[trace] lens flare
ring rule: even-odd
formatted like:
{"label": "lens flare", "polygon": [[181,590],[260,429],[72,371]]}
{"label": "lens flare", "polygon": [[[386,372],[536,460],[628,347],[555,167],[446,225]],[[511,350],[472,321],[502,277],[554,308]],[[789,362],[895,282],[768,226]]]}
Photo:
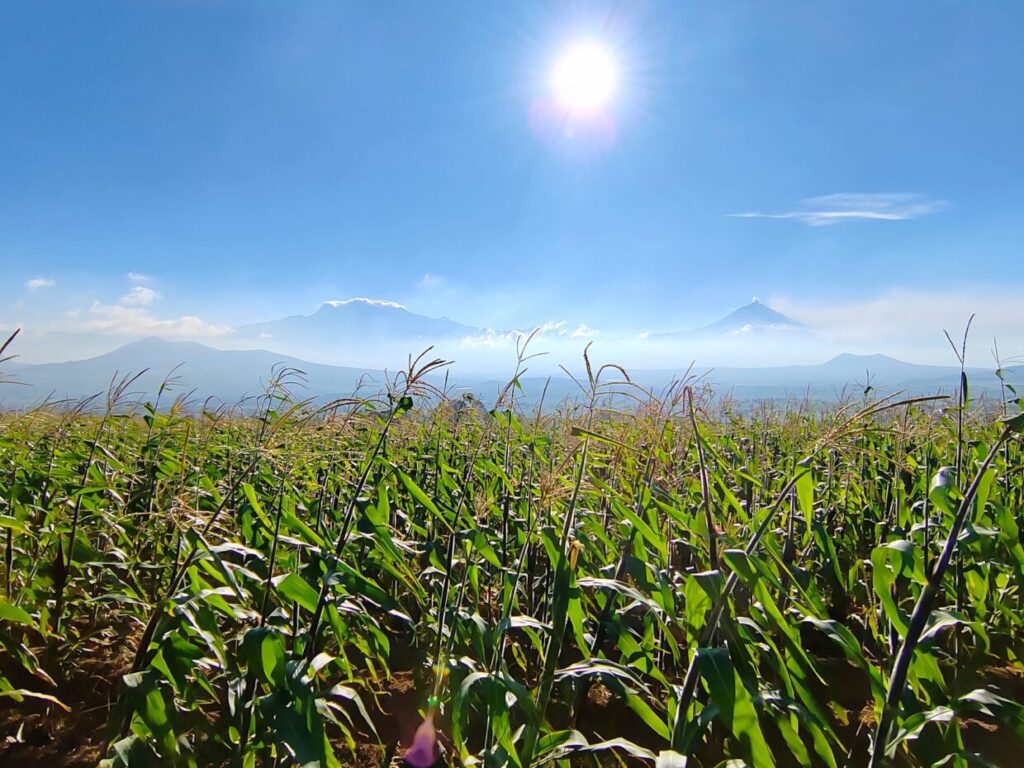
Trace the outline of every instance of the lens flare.
{"label": "lens flare", "polygon": [[433,721],[434,712],[430,711],[417,730],[411,746],[404,758],[405,764],[413,768],[429,768],[434,765],[437,760],[436,744],[437,740],[436,730]]}
{"label": "lens flare", "polygon": [[550,87],[557,104],[572,115],[586,117],[599,112],[610,103],[615,94],[618,84],[618,69],[615,59],[605,46],[594,40],[585,40],[568,47],[557,59],[550,73]]}

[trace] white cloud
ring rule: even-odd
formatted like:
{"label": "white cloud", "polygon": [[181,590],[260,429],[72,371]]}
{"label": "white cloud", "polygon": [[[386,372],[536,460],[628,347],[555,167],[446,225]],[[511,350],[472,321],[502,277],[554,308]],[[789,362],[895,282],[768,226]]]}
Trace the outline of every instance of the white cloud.
{"label": "white cloud", "polygon": [[119,299],[120,304],[126,306],[147,306],[160,298],[160,294],[153,289],[139,285],[136,285],[126,294]]}
{"label": "white cloud", "polygon": [[540,335],[552,335],[559,338],[591,338],[599,335],[599,331],[584,324],[579,324],[574,328],[570,327],[565,321],[561,321],[554,323],[547,323],[541,326]]}
{"label": "white cloud", "polygon": [[547,339],[551,340],[593,338],[598,335],[598,331],[584,324],[580,324],[573,328],[568,325],[566,321],[548,321],[529,330],[514,329],[509,331],[496,331],[488,328],[484,333],[463,337],[460,342],[463,347],[470,348],[489,347],[493,348],[512,345],[519,340],[532,335],[535,340]]}
{"label": "white cloud", "polygon": [[100,333],[129,336],[150,335],[157,335],[169,337],[209,337],[225,335],[232,330],[229,326],[209,323],[194,315],[187,315],[176,318],[161,319],[153,317],[147,310],[139,306],[106,305],[96,300],[89,309],[89,317],[81,323],[82,329]]}
{"label": "white cloud", "polygon": [[152,278],[147,274],[135,271],[130,271],[125,275],[129,281],[137,284],[150,282]]}
{"label": "white cloud", "polygon": [[945,200],[933,200],[923,195],[914,193],[838,193],[802,199],[792,211],[768,212],[753,211],[728,214],[732,217],[745,218],[792,219],[810,226],[828,226],[843,222],[872,220],[879,221],[897,221],[915,219],[935,213],[949,206]]}
{"label": "white cloud", "polygon": [[31,290],[34,290],[51,287],[55,285],[55,281],[49,278],[41,277],[36,277],[26,281],[26,287]]}
{"label": "white cloud", "polygon": [[467,335],[460,340],[460,346],[467,348],[493,348],[509,346],[523,334],[518,331],[502,332],[491,329],[487,329],[483,334]]}

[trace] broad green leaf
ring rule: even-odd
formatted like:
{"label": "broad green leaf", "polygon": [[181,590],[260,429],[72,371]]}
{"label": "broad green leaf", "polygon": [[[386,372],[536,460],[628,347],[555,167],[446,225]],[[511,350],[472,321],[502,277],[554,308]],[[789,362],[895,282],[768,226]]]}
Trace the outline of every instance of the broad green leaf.
{"label": "broad green leaf", "polygon": [[718,717],[729,730],[752,765],[769,768],[776,764],[762,732],[753,700],[735,671],[727,650],[723,648],[709,649],[698,650],[698,661],[702,677],[707,684],[711,700],[718,709]]}
{"label": "broad green leaf", "polygon": [[0,598],[0,619],[29,626],[35,626],[31,616],[27,611]]}
{"label": "broad green leaf", "polygon": [[319,598],[318,592],[304,579],[296,573],[292,572],[282,576],[275,577],[272,581],[277,592],[288,601],[297,603],[306,610],[311,612],[315,611]]}

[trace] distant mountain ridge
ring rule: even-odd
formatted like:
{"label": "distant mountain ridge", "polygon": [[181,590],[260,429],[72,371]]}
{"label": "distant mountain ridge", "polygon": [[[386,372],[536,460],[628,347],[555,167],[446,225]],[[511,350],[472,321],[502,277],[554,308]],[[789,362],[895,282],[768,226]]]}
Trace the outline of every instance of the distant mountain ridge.
{"label": "distant mountain ridge", "polygon": [[266,350],[219,350],[196,342],[184,341],[168,341],[158,337],[148,337],[104,354],[83,360],[12,367],[9,378],[19,383],[0,384],[0,407],[22,407],[49,397],[75,400],[106,392],[113,379],[146,371],[132,386],[131,391],[142,397],[153,397],[166,377],[171,374],[181,382],[170,396],[194,390],[198,398],[214,397],[231,404],[246,396],[261,393],[275,370],[290,368],[302,371],[315,388],[296,387],[297,398],[309,395],[324,399],[350,395],[362,386],[378,387],[385,379],[382,371],[316,364]]}
{"label": "distant mountain ridge", "polygon": [[958,369],[950,366],[941,366],[910,363],[880,354],[861,355],[849,353],[842,353],[825,362],[822,367],[841,375],[864,375],[892,377],[903,380],[929,375],[946,375],[958,373]]}
{"label": "distant mountain ridge", "polygon": [[[355,393],[376,394],[385,387],[384,371],[312,363],[266,350],[219,350],[194,342],[172,342],[153,336],[96,357],[78,361],[32,365],[4,366],[7,377],[21,383],[0,383],[0,409],[28,407],[49,397],[75,400],[106,392],[114,377],[149,369],[131,388],[139,399],[152,399],[164,378],[173,371],[180,381],[173,394],[192,391],[196,400],[214,397],[231,404],[248,395],[261,393],[273,371],[285,366],[304,372],[303,382],[296,384],[295,395],[323,402]],[[821,364],[749,368],[698,369],[691,371],[723,393],[728,393],[742,400],[774,399],[808,395],[821,400],[832,400],[844,390],[855,391],[869,383],[881,391],[917,393],[952,392],[959,382],[959,371],[956,367],[917,365],[882,355],[841,354]],[[552,405],[579,392],[575,384],[565,377],[524,381],[524,405],[547,391]],[[455,371],[449,383],[459,391],[471,391],[489,402],[504,383],[478,377],[459,377]],[[630,371],[632,379],[643,386],[661,387],[683,372],[676,369]],[[972,393],[997,396],[999,383],[993,371],[971,369]],[[1019,384],[1024,375],[1024,365],[1006,369],[1008,377]]]}

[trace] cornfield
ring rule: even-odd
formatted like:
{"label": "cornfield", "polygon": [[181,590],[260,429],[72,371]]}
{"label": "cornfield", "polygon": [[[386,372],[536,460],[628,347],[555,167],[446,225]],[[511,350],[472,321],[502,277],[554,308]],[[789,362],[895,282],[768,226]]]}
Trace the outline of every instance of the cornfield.
{"label": "cornfield", "polygon": [[517,374],[492,410],[443,392],[442,362],[412,361],[385,396],[316,406],[295,397],[297,372],[279,371],[262,396],[234,410],[190,403],[170,379],[155,403],[132,403],[130,378],[114,384],[105,401],[6,414],[0,420],[0,532],[4,561],[0,591],[0,765],[238,766],[457,765],[858,766],[1013,765],[1024,735],[1024,466],[1016,392],[988,408],[971,402],[967,382],[951,397],[852,399],[834,406],[730,404],[689,379],[656,394],[639,390],[617,367],[587,368],[576,404],[522,407]]}

